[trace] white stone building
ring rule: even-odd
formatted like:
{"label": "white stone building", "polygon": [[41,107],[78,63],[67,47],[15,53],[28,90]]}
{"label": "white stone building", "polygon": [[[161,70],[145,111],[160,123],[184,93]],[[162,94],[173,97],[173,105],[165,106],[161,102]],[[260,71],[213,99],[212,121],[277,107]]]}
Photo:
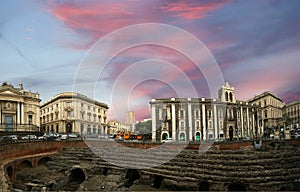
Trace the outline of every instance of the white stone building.
{"label": "white stone building", "polygon": [[91,99],[84,95],[78,93],[70,92],[65,92],[55,96],[50,100],[41,105],[41,130],[49,132],[65,132],[69,133],[74,132],[82,134],[100,134],[107,133],[107,125],[108,105],[104,103]]}
{"label": "white stone building", "polygon": [[152,121],[152,140],[158,141],[170,138],[174,140],[189,141],[193,140],[198,141],[204,140],[227,139],[239,139],[255,137],[259,136],[263,134],[263,129],[257,123],[257,118],[261,115],[257,114],[260,113],[256,106],[247,102],[236,100],[233,86],[232,88],[227,82],[219,91],[219,99],[195,98],[174,98],[152,99],[150,103],[151,107]]}

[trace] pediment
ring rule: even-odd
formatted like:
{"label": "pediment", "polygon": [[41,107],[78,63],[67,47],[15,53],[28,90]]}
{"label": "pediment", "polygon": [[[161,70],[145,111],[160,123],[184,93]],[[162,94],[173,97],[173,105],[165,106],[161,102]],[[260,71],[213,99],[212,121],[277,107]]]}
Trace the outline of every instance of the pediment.
{"label": "pediment", "polygon": [[16,90],[14,89],[7,87],[9,88],[4,89],[0,89],[0,94],[9,95],[18,95],[19,97],[20,93]]}

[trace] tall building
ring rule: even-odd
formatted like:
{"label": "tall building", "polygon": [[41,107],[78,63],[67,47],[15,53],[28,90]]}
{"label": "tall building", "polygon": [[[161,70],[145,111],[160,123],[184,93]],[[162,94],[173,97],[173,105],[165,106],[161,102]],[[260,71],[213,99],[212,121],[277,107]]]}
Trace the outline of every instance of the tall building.
{"label": "tall building", "polygon": [[160,141],[169,138],[176,140],[187,141],[194,140],[198,141],[203,140],[228,139],[234,139],[251,138],[259,136],[263,134],[263,129],[257,124],[258,111],[256,106],[247,102],[236,100],[234,90],[235,89],[227,83],[218,90],[219,95],[218,99],[196,98],[174,98],[152,99],[150,103],[151,107],[152,121],[152,140]]}
{"label": "tall building", "polygon": [[65,92],[55,96],[50,100],[41,105],[41,130],[49,132],[66,132],[68,133],[75,132],[83,134],[96,134],[107,133],[107,122],[108,108],[107,104],[91,99],[84,95],[78,93],[70,92]]}
{"label": "tall building", "polygon": [[272,93],[270,92],[265,92],[261,94],[256,96],[249,100],[247,101],[250,103],[260,107],[262,111],[261,117],[259,123],[259,125],[265,128],[277,127],[282,126],[282,120],[283,122],[282,115],[282,109],[284,105],[281,99]]}
{"label": "tall building", "polygon": [[126,113],[126,124],[131,125],[134,123],[135,123],[135,115],[133,111],[130,111]]}
{"label": "tall building", "polygon": [[7,84],[9,83],[5,82],[0,87],[0,131],[38,131],[40,124],[40,115],[39,111],[40,107],[40,96],[38,93],[34,93],[30,91],[25,91],[22,84],[19,84],[19,88],[15,88],[12,84]]}
{"label": "tall building", "polygon": [[299,126],[300,120],[300,100],[286,104],[283,108],[283,116],[284,120],[285,120],[289,119],[287,123],[287,126],[291,126],[292,125],[293,127],[297,126],[295,127]]}

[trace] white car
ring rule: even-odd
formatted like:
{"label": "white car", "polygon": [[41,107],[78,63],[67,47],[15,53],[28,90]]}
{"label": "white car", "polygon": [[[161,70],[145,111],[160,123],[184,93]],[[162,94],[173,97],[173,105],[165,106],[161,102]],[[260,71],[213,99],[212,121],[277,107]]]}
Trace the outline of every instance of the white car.
{"label": "white car", "polygon": [[166,143],[170,143],[174,141],[173,140],[172,138],[168,138],[162,141],[162,142]]}

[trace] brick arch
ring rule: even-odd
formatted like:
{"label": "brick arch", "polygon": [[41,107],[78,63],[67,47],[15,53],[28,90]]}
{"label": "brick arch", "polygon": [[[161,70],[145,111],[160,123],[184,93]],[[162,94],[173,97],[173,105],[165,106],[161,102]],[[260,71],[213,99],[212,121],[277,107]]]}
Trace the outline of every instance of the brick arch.
{"label": "brick arch", "polygon": [[15,171],[13,167],[12,166],[8,166],[6,169],[6,172],[11,182],[12,181],[14,180],[14,171]]}
{"label": "brick arch", "polygon": [[31,161],[26,159],[26,160],[21,161],[18,166],[18,170],[21,170],[25,168],[32,168],[33,166],[33,165]]}
{"label": "brick arch", "polygon": [[46,156],[47,157],[43,157],[39,159],[37,164],[38,166],[44,164],[49,161],[53,161],[52,160],[51,158]]}
{"label": "brick arch", "polygon": [[125,179],[126,177],[127,181],[124,183],[124,187],[125,187],[129,188],[132,184],[133,186],[134,181],[135,181],[141,178],[139,171],[136,169],[128,169],[126,173]]}

